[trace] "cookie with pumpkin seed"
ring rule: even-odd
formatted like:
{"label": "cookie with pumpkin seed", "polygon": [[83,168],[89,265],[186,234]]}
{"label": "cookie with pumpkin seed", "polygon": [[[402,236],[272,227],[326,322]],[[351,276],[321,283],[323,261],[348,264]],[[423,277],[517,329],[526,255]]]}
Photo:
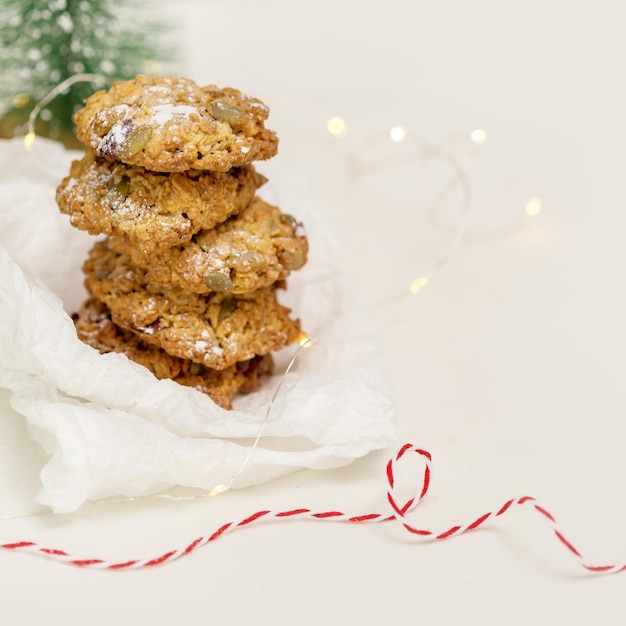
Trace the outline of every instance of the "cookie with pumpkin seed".
{"label": "cookie with pumpkin seed", "polygon": [[105,305],[94,298],[89,298],[73,317],[78,337],[84,342],[102,353],[116,352],[124,354],[130,359],[147,368],[159,379],[171,379],[180,384],[194,388],[208,395],[219,405],[226,409],[230,409],[234,395],[256,391],[260,386],[262,376],[271,374],[273,367],[272,355],[256,356],[246,361],[238,362],[222,371],[208,368],[201,364],[171,356],[158,347],[141,341],[136,335],[115,325],[111,318],[111,314]]}
{"label": "cookie with pumpkin seed", "polygon": [[177,173],[156,173],[139,166],[132,166],[99,158],[93,150],[88,150],[82,159],[73,161],[69,173],[57,188],[56,199],[61,212],[68,214],[72,225],[95,235],[99,234],[123,236],[143,254],[188,242],[199,230],[212,228],[248,205],[265,178],[257,173],[252,165],[232,168],[229,172],[217,172],[194,170]]}
{"label": "cookie with pumpkin seed", "polygon": [[214,85],[200,86],[190,79],[177,76],[149,77],[140,75],[128,81],[116,81],[109,90],[99,90],[86,99],[84,107],[75,112],[76,134],[78,140],[95,150],[100,157],[140,166],[153,171],[173,172],[197,169],[223,171],[258,160],[265,160],[275,155],[278,147],[278,136],[264,126],[270,110],[263,102],[230,87],[220,88]]}
{"label": "cookie with pumpkin seed", "polygon": [[210,368],[223,369],[258,355],[262,356],[296,341],[301,335],[299,320],[291,319],[289,309],[278,302],[277,290],[285,286],[283,281],[278,281],[269,286],[250,293],[236,295],[228,292],[213,292],[209,294],[198,294],[182,288],[154,284],[147,280],[146,271],[132,262],[130,258],[111,249],[105,239],[94,245],[83,267],[86,289],[96,298],[110,309],[113,322],[122,328],[131,331],[147,343],[159,346],[170,355],[200,363]]}
{"label": "cookie with pumpkin seed", "polygon": [[257,196],[249,205],[240,212],[214,228],[196,233],[186,244],[154,252],[147,252],[135,246],[132,240],[122,237],[109,237],[109,247],[128,256],[137,265],[146,270],[145,278],[147,282],[186,288],[196,293],[205,294],[215,291],[237,294],[251,292],[285,278],[294,270],[300,269],[307,260],[308,244],[301,225],[291,216],[283,214],[279,209],[265,202]]}

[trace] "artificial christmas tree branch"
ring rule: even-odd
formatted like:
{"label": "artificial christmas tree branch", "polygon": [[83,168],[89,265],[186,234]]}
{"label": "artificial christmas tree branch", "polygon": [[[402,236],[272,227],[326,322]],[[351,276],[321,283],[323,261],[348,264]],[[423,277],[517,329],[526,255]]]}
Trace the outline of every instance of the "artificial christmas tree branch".
{"label": "artificial christmas tree branch", "polygon": [[[95,74],[109,80],[129,78],[139,73],[157,74],[177,57],[167,33],[171,29],[154,20],[153,2],[122,2],[118,0],[0,0],[0,136],[7,137],[25,134],[29,116],[37,104],[60,83],[77,74]],[[38,116],[35,133],[62,141],[67,147],[76,147],[72,116],[94,89],[94,85],[84,81],[73,84],[44,106]]]}

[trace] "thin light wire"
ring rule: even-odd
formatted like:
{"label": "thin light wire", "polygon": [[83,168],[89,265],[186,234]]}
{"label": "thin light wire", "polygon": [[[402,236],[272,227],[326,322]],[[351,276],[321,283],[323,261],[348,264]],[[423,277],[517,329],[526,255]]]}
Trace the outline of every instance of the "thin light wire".
{"label": "thin light wire", "polygon": [[[431,278],[453,259],[457,253],[467,233],[472,199],[471,187],[466,166],[449,152],[439,146],[430,143],[418,134],[404,130],[401,143],[409,142],[419,147],[423,159],[437,158],[449,165],[453,172],[453,176],[441,188],[437,194],[427,206],[427,215],[432,216],[437,210],[448,195],[460,184],[462,195],[460,207],[460,216],[453,230],[451,240],[444,250],[430,267],[424,272],[420,274],[409,284],[408,288],[374,304],[373,308],[378,309],[386,306],[415,294],[430,282]],[[347,156],[355,174],[364,169],[359,163],[360,152],[356,150],[356,153]],[[377,141],[389,141],[389,134],[380,133],[366,141],[370,148]],[[478,152],[476,143],[472,141],[472,160]],[[446,141],[459,138],[456,135]],[[408,155],[404,158],[415,158],[415,156]]]}
{"label": "thin light wire", "polygon": [[226,484],[218,484],[209,491],[199,495],[189,496],[175,496],[171,494],[155,494],[151,497],[173,500],[175,501],[184,500],[191,500],[208,497],[213,497],[231,489],[234,482],[243,472],[248,465],[253,455],[257,449],[273,408],[275,407],[277,398],[283,384],[294,365],[302,349],[310,347],[313,341],[309,336],[301,338],[300,345],[290,360],[275,389],[270,402],[267,408],[255,439],[244,460],[239,468]]}
{"label": "thin light wire", "polygon": [[80,82],[91,82],[104,84],[109,80],[104,76],[99,74],[83,73],[78,73],[69,77],[57,85],[40,100],[36,104],[30,113],[27,123],[27,132],[24,139],[25,145],[28,150],[32,149],[35,139],[35,126],[37,118],[42,109],[48,104],[57,96],[73,85]]}
{"label": "thin light wire", "polygon": [[281,388],[285,380],[295,363],[298,356],[303,349],[311,346],[312,342],[311,338],[307,337],[301,341],[299,346],[290,361],[273,393],[270,404],[268,406],[254,442],[242,464],[238,470],[230,479],[227,485],[219,485],[203,496],[206,497],[216,495],[225,491],[231,488],[234,482],[243,472],[249,463],[259,443],[270,417],[271,412],[274,407]]}
{"label": "thin light wire", "polygon": [[[408,139],[423,149],[425,153],[439,158],[452,168],[455,174],[442,188],[429,205],[429,214],[434,213],[450,192],[459,184],[462,186],[463,197],[460,209],[460,217],[454,230],[454,235],[448,247],[426,274],[427,279],[448,263],[456,254],[466,234],[470,215],[470,210],[472,199],[472,192],[466,167],[458,160],[444,150],[428,143],[422,138],[412,133],[408,135]],[[472,159],[477,152],[474,148],[472,155]]]}

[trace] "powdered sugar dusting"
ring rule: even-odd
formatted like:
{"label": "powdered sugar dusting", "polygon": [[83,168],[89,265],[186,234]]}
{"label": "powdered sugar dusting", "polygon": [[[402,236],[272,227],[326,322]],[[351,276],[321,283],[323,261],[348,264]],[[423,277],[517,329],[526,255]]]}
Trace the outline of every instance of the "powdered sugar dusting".
{"label": "powdered sugar dusting", "polygon": [[267,113],[269,113],[269,107],[265,104],[262,102],[253,100],[249,102],[249,106],[259,109]]}
{"label": "powdered sugar dusting", "polygon": [[175,118],[188,119],[191,114],[198,114],[197,108],[193,106],[187,105],[159,104],[151,107],[151,115],[156,125],[161,126]]}

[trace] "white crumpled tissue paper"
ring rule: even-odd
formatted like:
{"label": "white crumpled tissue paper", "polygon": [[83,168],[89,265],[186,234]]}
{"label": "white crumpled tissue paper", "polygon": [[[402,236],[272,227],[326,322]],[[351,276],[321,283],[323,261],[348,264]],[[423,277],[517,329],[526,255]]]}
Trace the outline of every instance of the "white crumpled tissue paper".
{"label": "white crumpled tissue paper", "polygon": [[[22,139],[0,141],[0,386],[10,390],[11,407],[26,419],[29,435],[50,455],[40,473],[41,487],[35,499],[57,513],[75,511],[85,502],[119,496],[142,496],[177,486],[210,490],[235,478],[233,488],[261,483],[303,468],[324,469],[338,467],[393,442],[396,436],[386,366],[377,325],[349,288],[341,270],[341,255],[319,208],[294,181],[271,181],[263,196],[304,223],[310,246],[309,263],[289,277],[281,299],[301,321],[303,328],[314,340],[312,348],[299,351],[293,368],[282,383],[265,425],[261,428],[283,371],[298,347],[288,347],[276,355],[276,373],[258,392],[236,398],[232,411],[222,409],[201,393],[168,380],[157,380],[149,371],[120,354],[100,354],[77,339],[70,315],[86,298],[81,267],[95,238],[70,226],[68,217],[60,213],[54,199],[56,187],[68,172],[71,160],[80,156],[55,142],[38,137],[32,152],[26,152]],[[259,445],[248,455],[260,431]]]}

